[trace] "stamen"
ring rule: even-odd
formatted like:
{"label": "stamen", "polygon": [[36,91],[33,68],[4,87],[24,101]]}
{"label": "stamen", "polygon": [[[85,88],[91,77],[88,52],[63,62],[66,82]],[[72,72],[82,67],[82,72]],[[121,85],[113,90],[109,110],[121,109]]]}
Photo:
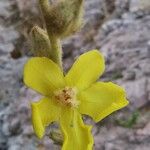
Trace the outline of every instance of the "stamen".
{"label": "stamen", "polygon": [[75,88],[67,87],[65,87],[65,88],[54,92],[54,96],[57,101],[62,104],[68,106],[73,107],[77,107],[79,104],[79,100],[78,102],[76,98],[77,90]]}

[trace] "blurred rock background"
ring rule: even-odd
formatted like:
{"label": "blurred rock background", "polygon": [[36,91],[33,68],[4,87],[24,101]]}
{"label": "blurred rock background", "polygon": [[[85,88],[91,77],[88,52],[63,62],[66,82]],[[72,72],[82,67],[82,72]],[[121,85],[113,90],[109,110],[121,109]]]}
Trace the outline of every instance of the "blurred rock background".
{"label": "blurred rock background", "polygon": [[[64,66],[65,70],[68,70],[76,58],[81,54],[89,50],[97,48],[103,53],[106,59],[106,69],[105,73],[101,78],[101,80],[108,81],[112,81],[125,87],[130,104],[128,107],[114,113],[102,121],[94,125],[93,132],[95,140],[95,150],[149,150],[150,146],[150,0],[85,0],[85,20],[84,25],[81,31],[75,35],[63,41],[64,61]],[[46,137],[42,140],[38,140],[34,135],[31,123],[30,101],[33,100],[38,99],[39,96],[34,92],[24,86],[22,78],[22,73],[24,64],[31,55],[28,33],[33,25],[37,25],[43,26],[41,23],[42,17],[36,0],[0,0],[0,150],[58,150],[61,148]],[[87,123],[92,121],[88,118]]]}

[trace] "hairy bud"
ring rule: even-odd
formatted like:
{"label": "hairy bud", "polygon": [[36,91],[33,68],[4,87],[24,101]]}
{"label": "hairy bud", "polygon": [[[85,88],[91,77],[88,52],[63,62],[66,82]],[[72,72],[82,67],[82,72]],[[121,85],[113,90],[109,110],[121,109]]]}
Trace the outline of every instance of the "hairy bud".
{"label": "hairy bud", "polygon": [[30,34],[31,41],[32,47],[32,51],[35,56],[42,57],[46,57],[51,58],[51,46],[48,35],[47,35],[46,31],[45,31],[39,27],[38,26],[34,26],[31,31]]}
{"label": "hairy bud", "polygon": [[54,35],[61,38],[70,35],[79,30],[82,24],[83,12],[83,0],[59,0],[56,4],[56,2],[50,5],[48,0],[39,0],[41,8],[45,21],[49,36],[50,35]]}

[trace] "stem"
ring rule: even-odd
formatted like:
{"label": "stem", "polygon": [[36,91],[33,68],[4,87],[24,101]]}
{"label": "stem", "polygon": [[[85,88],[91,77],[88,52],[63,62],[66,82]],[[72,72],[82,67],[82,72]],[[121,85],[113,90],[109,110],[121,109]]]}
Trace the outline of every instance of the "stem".
{"label": "stem", "polygon": [[[51,44],[51,56],[53,61],[59,65],[62,70],[62,46],[60,40],[57,36],[53,35],[50,34],[52,33],[48,33],[50,42]],[[44,19],[46,15],[47,17],[49,14],[50,7],[49,6],[49,0],[39,0],[39,3],[44,16]],[[45,18],[45,23],[47,20]],[[49,30],[47,26],[47,31]]]}
{"label": "stem", "polygon": [[44,15],[48,14],[49,10],[49,0],[39,0],[39,3],[41,8]]}
{"label": "stem", "polygon": [[51,45],[51,52],[52,60],[59,65],[62,70],[62,47],[61,42],[59,38],[55,36],[49,35],[49,37]]}

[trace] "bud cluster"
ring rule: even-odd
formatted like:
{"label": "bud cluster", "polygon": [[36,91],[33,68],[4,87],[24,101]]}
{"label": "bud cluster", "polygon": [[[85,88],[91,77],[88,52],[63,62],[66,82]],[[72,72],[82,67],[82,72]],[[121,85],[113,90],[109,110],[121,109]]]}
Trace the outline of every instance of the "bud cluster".
{"label": "bud cluster", "polygon": [[35,56],[42,57],[47,57],[54,61],[56,63],[61,67],[62,67],[62,48],[60,40],[61,39],[73,34],[79,30],[82,24],[83,12],[83,0],[58,0],[50,3],[49,0],[39,0],[40,7],[43,15],[46,27],[46,31],[37,26],[33,27],[30,34],[32,46],[32,51]]}

